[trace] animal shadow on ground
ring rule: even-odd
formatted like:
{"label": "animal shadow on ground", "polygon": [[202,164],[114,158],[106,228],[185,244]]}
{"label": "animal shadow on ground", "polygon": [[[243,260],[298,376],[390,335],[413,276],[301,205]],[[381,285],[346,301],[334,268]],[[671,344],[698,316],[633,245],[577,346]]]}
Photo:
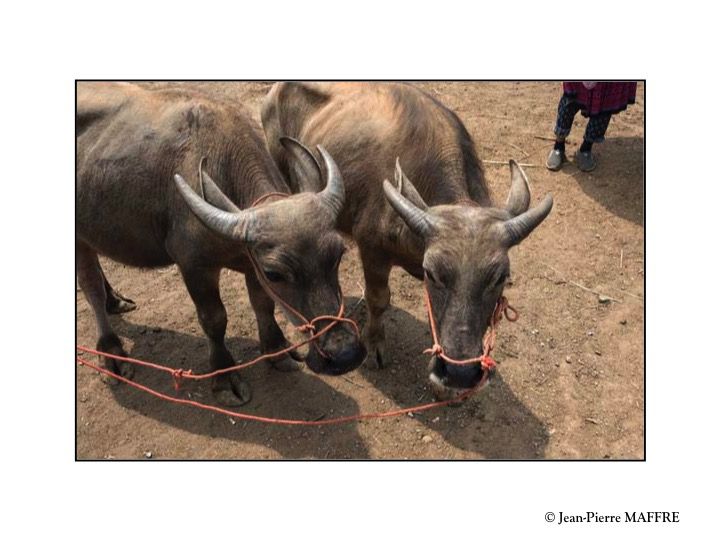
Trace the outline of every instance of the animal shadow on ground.
{"label": "animal shadow on ground", "polygon": [[[462,450],[478,453],[480,457],[495,459],[529,459],[542,458],[550,436],[544,425],[517,397],[501,376],[503,365],[499,365],[496,373],[487,387],[458,406],[449,406],[413,414],[427,429],[435,431],[450,444]],[[386,313],[386,366],[377,372],[362,368],[364,377],[372,384],[396,403],[398,407],[408,407],[433,400],[427,379],[429,357],[422,352],[431,345],[430,332],[426,321],[420,321],[405,311],[391,306]],[[502,361],[502,353],[498,353],[495,358]],[[508,357],[507,362],[521,360]]]}
{"label": "animal shadow on ground", "polygon": [[[590,173],[584,173],[578,170],[572,174],[584,192],[617,216],[635,223],[639,225],[643,225],[644,189],[644,139],[640,137],[614,137],[610,136],[600,145],[596,145],[598,162],[598,167]],[[620,182],[619,178],[625,179]]]}
{"label": "animal shadow on ground", "polygon": [[[116,399],[121,406],[179,429],[214,438],[220,438],[266,446],[291,459],[316,458],[368,457],[368,450],[353,423],[331,426],[285,426],[235,419],[233,423],[224,415],[162,400],[137,389],[121,384],[112,387]],[[358,414],[359,408],[355,401],[334,389],[306,368],[301,371],[288,373],[280,372],[261,362],[240,372],[253,391],[253,398],[248,404],[232,410],[241,413],[268,417],[313,420],[326,417]],[[148,326],[132,324],[118,316],[114,322],[119,335],[135,343],[127,353],[134,358],[148,359],[159,364],[191,370],[196,373],[208,372],[208,351],[206,338],[200,333],[196,336]],[[157,370],[136,366],[134,381],[170,395],[215,405],[208,380],[198,381],[183,381],[180,392],[176,393],[169,374]],[[254,358],[260,354],[258,342],[232,336],[227,341],[228,347],[236,360]],[[325,435],[331,428],[334,434],[331,440]],[[243,459],[244,455],[239,454],[233,458]]]}

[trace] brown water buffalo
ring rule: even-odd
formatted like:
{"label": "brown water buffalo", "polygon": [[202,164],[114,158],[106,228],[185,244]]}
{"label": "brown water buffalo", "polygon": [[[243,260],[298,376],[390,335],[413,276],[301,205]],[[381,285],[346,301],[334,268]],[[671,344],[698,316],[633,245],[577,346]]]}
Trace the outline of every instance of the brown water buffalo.
{"label": "brown water buffalo", "polygon": [[[548,215],[554,203],[549,195],[531,210],[529,184],[522,170],[512,161],[510,192],[504,207],[493,207],[471,136],[457,116],[434,98],[411,84],[377,83],[278,83],[272,88],[262,107],[262,120],[271,155],[293,185],[309,177],[320,185],[320,167],[315,157],[305,146],[323,145],[335,157],[345,180],[346,204],[338,219],[339,229],[356,239],[364,270],[369,319],[362,333],[368,350],[367,366],[380,367],[385,355],[382,316],[390,301],[388,279],[391,266],[398,265],[417,278],[426,280],[444,353],[454,359],[476,358],[482,353],[482,339],[510,271],[508,250],[528,236]],[[479,383],[484,373],[480,363],[456,365],[434,356],[430,363],[430,380],[438,398],[450,397]],[[385,180],[395,177],[394,184]]]}
{"label": "brown water buffalo", "polygon": [[[99,333],[98,350],[125,356],[120,340],[112,328],[107,313],[131,310],[135,305],[112,290],[98,262],[98,253],[128,265],[146,268],[177,264],[209,341],[211,370],[234,366],[233,359],[225,344],[227,317],[217,286],[222,267],[244,272],[251,304],[257,319],[262,352],[282,350],[288,344],[274,317],[274,302],[263,289],[246,253],[253,253],[272,290],[309,321],[319,315],[337,315],[339,308],[338,265],[344,250],[343,238],[333,229],[344,201],[343,179],[329,154],[320,149],[328,176],[314,192],[291,192],[268,152],[260,128],[237,103],[179,90],[150,90],[124,83],[78,83],[76,123],[77,165],[76,194],[76,254],[78,281],[94,312]],[[351,329],[340,323],[322,335],[318,341],[322,354],[312,347],[306,358],[308,366],[317,373],[341,374],[361,365],[366,351]],[[213,385],[214,396],[223,405],[238,406],[250,400],[249,386],[235,372],[215,378]],[[110,369],[127,377],[132,375],[131,364],[109,362]],[[296,363],[287,354],[274,362],[277,369],[295,369]],[[271,197],[252,209],[253,202],[274,191],[288,197]],[[318,331],[330,323],[317,322]]]}

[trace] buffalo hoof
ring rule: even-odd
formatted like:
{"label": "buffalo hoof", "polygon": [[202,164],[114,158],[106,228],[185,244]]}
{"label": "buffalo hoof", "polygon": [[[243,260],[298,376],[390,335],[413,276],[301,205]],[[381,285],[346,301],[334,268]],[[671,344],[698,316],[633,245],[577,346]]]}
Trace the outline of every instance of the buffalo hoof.
{"label": "buffalo hoof", "polygon": [[[99,356],[100,363],[105,369],[122,377],[128,379],[132,379],[134,375],[134,367],[132,363],[119,361],[109,358],[103,356]],[[119,356],[127,356],[118,337],[113,335],[100,338],[96,346],[97,350],[103,352]],[[101,380],[106,384],[112,386],[117,385],[120,381],[112,376],[102,373]]]}
{"label": "buffalo hoof", "polygon": [[380,342],[372,345],[366,345],[367,351],[367,355],[364,361],[363,365],[367,368],[374,371],[384,368],[386,363],[384,359],[385,354],[384,343]]}
{"label": "buffalo hoof", "polygon": [[240,377],[236,372],[216,379],[212,390],[214,398],[219,405],[227,407],[239,407],[249,402],[252,396],[249,385],[244,381]]}
{"label": "buffalo hoof", "polygon": [[270,361],[271,366],[275,369],[282,372],[293,372],[303,370],[302,358],[294,351]]}
{"label": "buffalo hoof", "polygon": [[132,300],[125,297],[113,290],[108,294],[106,302],[106,311],[110,314],[119,314],[129,312],[135,310],[137,307],[136,303]]}
{"label": "buffalo hoof", "polygon": [[363,330],[362,340],[367,352],[363,365],[368,369],[373,370],[378,370],[386,367],[384,327],[376,322],[375,324],[367,324]]}
{"label": "buffalo hoof", "polygon": [[[126,379],[133,379],[135,370],[133,365],[127,362],[120,362],[105,358],[102,359],[106,369]],[[111,376],[101,373],[101,381],[110,386],[114,386],[120,383],[121,381]]]}
{"label": "buffalo hoof", "polygon": [[126,300],[114,299],[112,302],[108,301],[106,310],[110,314],[120,314],[128,312],[135,310],[138,306],[134,302],[130,300]]}
{"label": "buffalo hoof", "polygon": [[135,371],[133,365],[127,362],[116,362],[116,364],[120,364],[119,369],[119,375],[127,379],[133,379]]}

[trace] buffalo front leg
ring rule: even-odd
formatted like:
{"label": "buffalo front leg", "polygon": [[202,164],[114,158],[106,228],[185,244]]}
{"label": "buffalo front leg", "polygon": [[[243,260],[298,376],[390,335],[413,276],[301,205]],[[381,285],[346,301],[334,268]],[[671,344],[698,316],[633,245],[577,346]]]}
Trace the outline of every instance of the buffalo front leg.
{"label": "buffalo front leg", "polygon": [[[250,270],[245,276],[250,302],[255,314],[258,328],[261,350],[263,354],[274,352],[285,348],[289,345],[275,318],[274,311],[274,302],[263,290],[255,274]],[[302,368],[302,358],[298,352],[294,350],[270,360],[272,366],[280,371],[296,371]]]}
{"label": "buffalo front leg", "polygon": [[368,308],[368,320],[363,330],[363,340],[367,349],[367,355],[364,365],[371,369],[381,369],[387,360],[385,356],[385,340],[384,325],[382,319],[384,313],[389,306],[390,298],[390,291],[388,283],[391,266],[388,262],[381,261],[369,254],[372,250],[361,250],[360,254],[363,266],[365,282],[365,297]]}
{"label": "buffalo front leg", "polygon": [[[111,327],[106,308],[107,299],[104,276],[99,264],[97,253],[84,244],[78,242],[77,247],[76,271],[78,283],[94,313],[97,327],[98,339],[96,346],[96,350],[120,356],[127,356],[117,335]],[[101,356],[100,360],[105,369],[127,378],[132,378],[134,371],[132,363],[117,361]],[[116,384],[117,380],[104,374],[102,380],[109,384]]]}
{"label": "buffalo front leg", "polygon": [[[227,314],[219,293],[220,268],[180,268],[187,288],[196,307],[199,321],[204,332],[208,338],[210,350],[210,369],[214,371],[234,366],[235,362],[225,344],[225,336],[227,324]],[[212,380],[212,391],[217,402],[225,406],[234,407],[240,406],[248,402],[251,397],[251,392],[247,383],[243,381],[237,371],[216,376]]]}

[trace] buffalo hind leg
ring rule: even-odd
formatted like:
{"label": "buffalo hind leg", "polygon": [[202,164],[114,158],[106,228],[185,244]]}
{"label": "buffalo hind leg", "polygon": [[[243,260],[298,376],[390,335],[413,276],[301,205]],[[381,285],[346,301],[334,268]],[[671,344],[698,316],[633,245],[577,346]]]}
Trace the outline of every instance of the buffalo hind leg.
{"label": "buffalo hind leg", "polygon": [[384,363],[387,359],[385,355],[385,339],[384,326],[382,318],[390,302],[390,291],[388,283],[391,266],[388,262],[379,261],[377,256],[368,255],[374,250],[361,248],[360,253],[363,267],[365,282],[365,297],[368,308],[368,320],[363,330],[363,340],[367,349],[367,355],[364,365],[369,368],[375,370],[384,367]]}
{"label": "buffalo hind leg", "polygon": [[[77,280],[84,294],[94,313],[99,338],[95,348],[99,351],[121,356],[127,356],[117,335],[111,327],[106,309],[107,295],[104,276],[100,267],[97,254],[86,245],[78,243],[76,264]],[[132,378],[134,371],[132,364],[101,357],[100,362],[108,370],[127,378]],[[103,375],[103,381],[109,384],[114,384],[118,381],[111,377]]]}
{"label": "buffalo hind leg", "polygon": [[[220,269],[196,268],[180,268],[187,288],[196,308],[200,324],[209,341],[210,351],[210,369],[214,371],[234,366],[235,362],[225,344],[225,336],[227,324],[227,314],[219,293],[219,281]],[[225,406],[234,407],[240,406],[248,402],[251,397],[250,387],[241,378],[237,370],[212,378],[212,390],[216,401]]]}
{"label": "buffalo hind leg", "polygon": [[[274,302],[263,290],[254,272],[248,271],[245,276],[250,302],[256,317],[261,348],[261,352],[265,354],[283,349],[289,345],[275,318],[274,311]],[[302,356],[295,350],[270,360],[271,366],[280,371],[296,371],[302,368]]]}
{"label": "buffalo hind leg", "polygon": [[106,295],[106,311],[110,314],[119,314],[132,311],[138,307],[134,301],[123,296],[113,289],[106,277],[104,272],[98,261],[98,266],[103,278]]}

